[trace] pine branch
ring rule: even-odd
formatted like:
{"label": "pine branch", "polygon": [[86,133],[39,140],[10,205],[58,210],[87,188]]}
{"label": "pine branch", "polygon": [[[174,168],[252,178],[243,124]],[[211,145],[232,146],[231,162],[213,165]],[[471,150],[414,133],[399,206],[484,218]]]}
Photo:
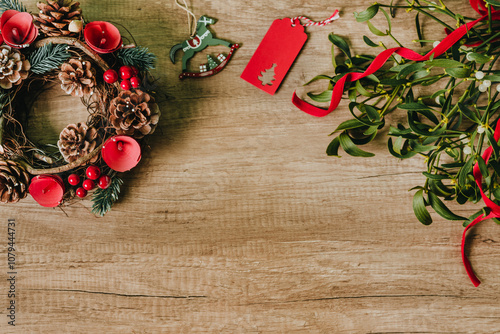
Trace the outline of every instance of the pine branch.
{"label": "pine branch", "polygon": [[138,46],[134,48],[120,49],[117,54],[118,58],[120,58],[124,65],[136,67],[139,71],[147,71],[154,68],[157,56],[150,52],[148,48]]}
{"label": "pine branch", "polygon": [[0,0],[0,13],[2,13],[7,10],[11,9],[16,10],[20,12],[27,12],[27,9],[24,4],[23,4],[18,0]]}
{"label": "pine branch", "polygon": [[68,59],[70,55],[66,49],[70,47],[65,44],[60,44],[54,45],[50,43],[39,48],[32,53],[30,57],[31,71],[36,74],[43,74],[57,68]]}
{"label": "pine branch", "polygon": [[92,197],[92,203],[93,201],[92,210],[93,213],[102,217],[109,211],[110,211],[112,206],[117,200],[120,192],[120,188],[124,181],[116,176],[111,178],[111,183],[109,187],[105,189],[97,189],[94,193]]}

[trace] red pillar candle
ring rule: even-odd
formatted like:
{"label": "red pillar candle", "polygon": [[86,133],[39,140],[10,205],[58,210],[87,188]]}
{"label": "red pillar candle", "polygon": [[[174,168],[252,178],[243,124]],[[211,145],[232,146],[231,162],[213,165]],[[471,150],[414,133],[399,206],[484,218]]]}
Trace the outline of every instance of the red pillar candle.
{"label": "red pillar candle", "polygon": [[65,191],[63,180],[59,176],[55,175],[41,175],[33,178],[31,181],[29,188],[29,192],[34,199],[41,205],[45,207],[55,207],[59,205],[62,201],[63,195]]}
{"label": "red pillar candle", "polygon": [[136,140],[129,136],[120,135],[109,138],[105,143],[102,148],[101,154],[103,159],[110,168],[119,172],[124,172],[131,169],[137,165],[141,158],[141,149],[139,144]]}

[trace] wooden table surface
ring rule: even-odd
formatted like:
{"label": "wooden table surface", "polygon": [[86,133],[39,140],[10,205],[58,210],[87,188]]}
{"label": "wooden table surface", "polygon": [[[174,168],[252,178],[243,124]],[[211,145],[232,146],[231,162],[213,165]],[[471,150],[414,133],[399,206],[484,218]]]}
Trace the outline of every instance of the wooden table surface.
{"label": "wooden table surface", "polygon": [[[433,214],[435,221],[431,226],[423,226],[413,217],[410,188],[422,183],[423,159],[397,160],[388,154],[384,135],[367,148],[376,154],[376,158],[328,157],[324,152],[331,138],[327,136],[341,122],[350,118],[345,104],[326,118],[315,118],[295,109],[290,100],[295,89],[302,95],[321,86],[301,87],[316,74],[333,74],[328,34],[333,31],[345,38],[356,52],[378,52],[362,43],[363,34],[394,47],[394,42],[371,35],[365,23],[357,23],[351,13],[365,9],[369,2],[357,0],[347,2],[286,0],[188,1],[194,13],[219,19],[211,28],[219,38],[243,44],[229,64],[220,74],[206,79],[180,81],[180,52],[175,65],[168,59],[171,46],[187,38],[186,14],[171,1],[81,0],[86,19],[119,22],[128,28],[140,45],[147,47],[159,57],[157,67],[153,72],[159,81],[158,95],[163,113],[159,129],[152,135],[139,167],[126,174],[122,198],[104,218],[96,218],[90,211],[91,201],[83,200],[61,210],[42,208],[30,197],[15,205],[2,206],[0,309],[0,332],[5,333],[470,333],[500,333],[500,228],[490,220],[471,232],[470,259],[484,284],[475,289],[467,277],[460,258],[461,222],[448,222]],[[247,83],[239,77],[273,19],[303,15],[319,20],[326,18],[337,8],[341,10],[341,19],[326,27],[307,27],[308,41],[276,95],[270,96]],[[42,117],[33,122],[33,136],[56,136],[62,127],[85,116],[73,108],[80,102],[59,92],[41,97],[36,110]],[[17,304],[16,327],[7,326],[7,218],[17,220]],[[409,47],[414,36],[413,15],[400,11],[393,23],[395,35]],[[454,10],[473,15],[465,0],[447,1]],[[426,36],[443,37],[442,29],[425,20]],[[482,203],[465,207],[452,207],[461,215],[471,215]],[[401,114],[391,116],[392,125],[405,117]],[[24,1],[35,12],[35,1]],[[383,21],[377,18],[374,22],[382,27]]]}

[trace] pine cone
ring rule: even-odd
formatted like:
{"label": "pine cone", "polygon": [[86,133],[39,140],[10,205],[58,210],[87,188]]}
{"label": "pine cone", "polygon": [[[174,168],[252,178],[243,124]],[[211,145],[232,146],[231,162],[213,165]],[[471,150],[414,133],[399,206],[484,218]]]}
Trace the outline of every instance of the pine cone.
{"label": "pine cone", "polygon": [[33,15],[34,19],[34,24],[40,29],[41,33],[47,36],[73,36],[78,34],[69,30],[69,24],[75,20],[81,20],[82,9],[79,7],[80,3],[75,1],[67,0],[59,0],[55,1],[51,0],[47,0],[47,3],[42,2],[38,2],[37,6],[40,11],[37,15]]}
{"label": "pine cone", "polygon": [[5,203],[15,203],[27,196],[30,177],[28,173],[20,166],[16,162],[9,160],[4,160],[0,158],[0,202]]}
{"label": "pine cone", "polygon": [[71,94],[73,96],[82,97],[89,94],[95,83],[94,80],[94,74],[91,70],[91,63],[88,61],[83,61],[73,58],[67,62],[62,64],[61,69],[58,76],[62,83],[61,87],[67,94]]}
{"label": "pine cone", "polygon": [[[98,146],[98,140],[97,131],[94,127],[89,128],[85,123],[80,123],[76,124],[69,124],[60,134],[60,138],[57,144],[64,160],[70,163],[92,152]],[[98,157],[97,155],[88,162],[92,163],[95,162]]]}
{"label": "pine cone", "polygon": [[26,57],[17,50],[7,45],[0,45],[0,86],[4,89],[10,89],[14,85],[19,85],[22,81],[22,80],[27,78],[30,67],[30,62],[24,58]]}
{"label": "pine cone", "polygon": [[153,97],[146,93],[136,89],[134,92],[128,91],[123,91],[115,98],[110,102],[110,113],[109,120],[118,135],[128,135],[139,139],[149,134],[153,133],[160,117],[160,111]]}

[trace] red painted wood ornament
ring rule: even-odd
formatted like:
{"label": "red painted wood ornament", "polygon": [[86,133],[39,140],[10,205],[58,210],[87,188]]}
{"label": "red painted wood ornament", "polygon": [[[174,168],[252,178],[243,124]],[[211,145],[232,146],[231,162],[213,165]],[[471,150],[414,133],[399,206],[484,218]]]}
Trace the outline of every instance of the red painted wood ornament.
{"label": "red painted wood ornament", "polygon": [[31,181],[29,188],[29,192],[36,202],[45,207],[56,207],[62,202],[63,196],[65,189],[64,184],[62,178],[57,175],[41,175],[33,178]]}
{"label": "red painted wood ornament", "polygon": [[103,159],[108,166],[115,171],[122,172],[128,171],[137,165],[141,158],[141,149],[139,143],[131,137],[121,135],[112,137],[106,141],[102,148],[101,154]]}
{"label": "red painted wood ornament", "polygon": [[[314,22],[304,17],[278,19],[274,21],[241,75],[241,78],[269,94],[274,95],[303,46],[307,39],[307,35],[304,30],[304,27],[313,25],[320,26],[326,25],[339,18],[337,9],[331,17],[326,20],[319,22]],[[306,20],[309,23],[301,24],[300,19]]]}

